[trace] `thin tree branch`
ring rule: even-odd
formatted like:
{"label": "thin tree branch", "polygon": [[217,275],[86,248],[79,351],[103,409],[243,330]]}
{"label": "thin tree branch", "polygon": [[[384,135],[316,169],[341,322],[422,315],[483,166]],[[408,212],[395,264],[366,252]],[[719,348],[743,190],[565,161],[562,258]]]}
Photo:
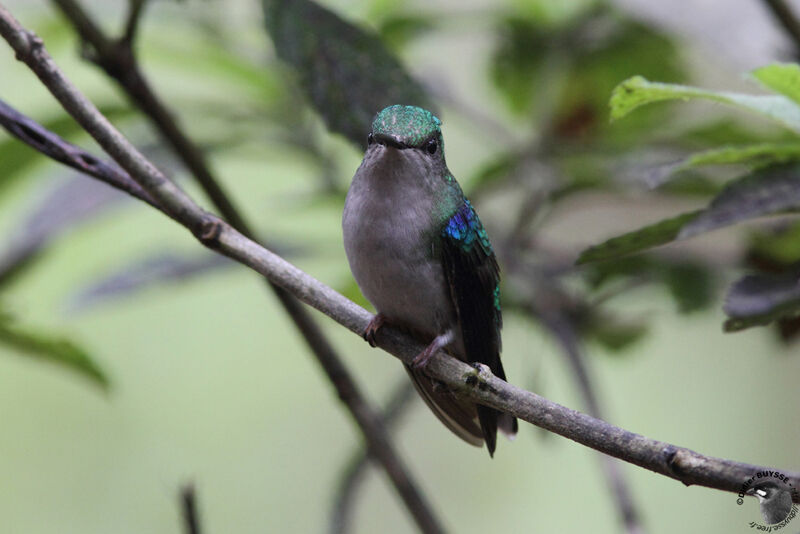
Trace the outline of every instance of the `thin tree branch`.
{"label": "thin tree branch", "polygon": [[[346,463],[336,493],[336,498],[332,508],[329,530],[330,534],[344,534],[350,530],[357,492],[366,475],[370,460],[374,460],[373,455],[369,449],[359,448]],[[384,423],[387,427],[392,427],[405,412],[415,394],[415,390],[410,380],[404,379],[391,397],[382,415]]]}
{"label": "thin tree branch", "polygon": [[[204,245],[255,270],[358,335],[365,329],[372,315],[331,288],[249,239],[217,217],[204,211],[173,183],[168,180],[126,139],[100,113],[64,76],[46,52],[40,39],[20,26],[5,8],[0,5],[0,33],[16,52],[18,58],[29,66],[62,105],[129,174],[163,207]],[[756,472],[776,469],[707,456],[688,449],[639,435],[550,401],[536,394],[507,383],[493,375],[486,366],[472,366],[438,352],[426,366],[426,373],[449,387],[456,395],[509,413],[518,418],[596,450],[690,485],[698,485],[738,493],[743,483]],[[377,337],[378,346],[409,364],[424,347],[402,331],[386,326]],[[796,488],[800,483],[800,473],[780,470]]]}
{"label": "thin tree branch", "polygon": [[0,99],[0,126],[4,127],[9,133],[38,151],[57,161],[81,172],[102,180],[112,186],[148,203],[152,206],[160,209],[150,195],[123,170],[116,163],[100,160],[88,152],[66,141],[62,138],[16,110]]}
{"label": "thin tree branch", "polygon": [[[291,294],[268,278],[267,283],[293,321],[364,436],[366,442],[384,468],[392,484],[421,531],[431,533],[441,532],[442,528],[429,503],[412,477],[408,468],[398,455],[379,416],[371,406],[314,319]],[[172,116],[158,98],[141,72],[132,50],[130,38],[117,41],[109,40],[77,3],[71,0],[55,0],[76,28],[83,39],[94,47],[93,60],[118,82],[138,107],[145,111],[190,170],[224,218],[245,237],[253,239],[253,232],[210,171],[201,152],[181,130]],[[150,186],[167,189],[181,196],[183,201],[193,203],[177,186],[163,176],[142,156],[140,161],[153,181]],[[47,56],[40,39],[29,33],[34,49]],[[163,199],[158,199],[166,213],[176,215],[182,212],[180,208],[163,204]],[[108,152],[119,162],[118,155]],[[66,81],[59,73],[61,80]]]}
{"label": "thin tree branch", "polygon": [[763,0],[777,21],[784,29],[793,42],[795,47],[794,57],[800,56],[800,23],[785,0]]}
{"label": "thin tree branch", "polygon": [[149,82],[143,74],[130,46],[130,42],[109,39],[75,0],[52,0],[60,9],[74,27],[82,39],[92,50],[88,57],[117,82],[133,102],[154,124],[202,187],[205,193],[226,220],[233,226],[248,235],[247,226],[221,185],[211,173],[202,152],[182,131],[178,122],[156,94]]}
{"label": "thin tree branch", "polygon": [[120,41],[130,47],[133,46],[132,45],[138,30],[138,26],[143,14],[144,8],[148,0],[129,0],[129,9],[124,30]]}
{"label": "thin tree branch", "polygon": [[182,487],[180,492],[181,510],[186,534],[202,534],[197,508],[196,497],[196,493],[194,485],[190,483]]}

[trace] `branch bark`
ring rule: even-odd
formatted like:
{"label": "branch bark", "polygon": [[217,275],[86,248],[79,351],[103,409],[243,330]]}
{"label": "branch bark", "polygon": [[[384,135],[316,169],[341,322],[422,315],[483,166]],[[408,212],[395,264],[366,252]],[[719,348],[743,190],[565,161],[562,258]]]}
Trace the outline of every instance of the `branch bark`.
{"label": "branch bark", "polygon": [[[20,26],[5,8],[0,6],[0,33],[16,52],[18,58],[28,65],[63,106],[128,173],[175,219],[191,231],[202,244],[255,270],[358,335],[365,329],[371,317],[368,312],[330,288],[246,237],[219,218],[204,211],[173,183],[168,180],[130,144],[64,76],[44,49],[41,40]],[[558,404],[498,379],[484,366],[473,367],[441,353],[437,353],[426,368],[429,375],[442,382],[456,394],[509,413],[518,418],[596,450],[690,485],[697,485],[738,493],[743,483],[756,472],[776,469],[707,456],[686,448],[641,436]],[[378,334],[377,345],[408,364],[424,347],[400,331],[387,327]],[[800,473],[779,469],[794,487],[800,486]]]}

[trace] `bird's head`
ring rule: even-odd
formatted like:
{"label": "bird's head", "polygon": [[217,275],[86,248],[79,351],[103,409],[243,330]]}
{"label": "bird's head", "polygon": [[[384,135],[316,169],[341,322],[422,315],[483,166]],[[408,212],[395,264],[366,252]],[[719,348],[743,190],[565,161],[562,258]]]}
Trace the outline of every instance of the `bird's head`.
{"label": "bird's head", "polygon": [[444,150],[442,134],[440,129],[441,121],[429,111],[419,107],[403,105],[394,105],[385,108],[376,114],[372,124],[372,129],[367,138],[368,149],[377,146],[387,147],[399,150],[411,150],[432,159],[444,162]]}

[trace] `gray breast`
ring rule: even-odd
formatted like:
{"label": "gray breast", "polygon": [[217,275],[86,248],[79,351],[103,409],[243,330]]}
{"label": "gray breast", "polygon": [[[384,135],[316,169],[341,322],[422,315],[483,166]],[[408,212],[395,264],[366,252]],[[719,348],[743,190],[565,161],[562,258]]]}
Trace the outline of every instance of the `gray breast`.
{"label": "gray breast", "polygon": [[419,168],[409,163],[410,151],[399,151],[381,147],[377,154],[368,155],[355,175],[346,199],[343,217],[344,246],[352,272],[364,296],[391,321],[409,327],[432,337],[444,331],[455,323],[455,316],[441,264],[433,249],[433,237],[438,225],[435,214],[433,187],[422,177],[408,174]]}

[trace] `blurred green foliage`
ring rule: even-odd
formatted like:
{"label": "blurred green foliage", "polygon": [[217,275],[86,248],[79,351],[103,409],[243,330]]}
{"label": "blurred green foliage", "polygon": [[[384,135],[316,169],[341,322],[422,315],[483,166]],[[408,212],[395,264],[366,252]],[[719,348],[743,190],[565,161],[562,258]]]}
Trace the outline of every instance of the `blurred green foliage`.
{"label": "blurred green foliage", "polygon": [[[408,5],[376,0],[357,4],[266,0],[259,2],[152,2],[136,44],[143,67],[191,137],[203,146],[221,177],[282,253],[362,305],[367,305],[347,270],[337,230],[344,189],[357,164],[372,114],[385,105],[401,101],[437,109],[445,119],[449,163],[465,170],[463,182],[491,233],[503,268],[506,353],[523,355],[510,363],[509,377],[564,402],[580,403],[558,361],[548,361],[544,380],[537,366],[569,342],[587,350],[621,425],[630,421],[669,440],[706,446],[697,436],[710,426],[702,406],[721,402],[733,412],[706,441],[725,452],[784,450],[781,444],[767,444],[742,421],[760,418],[759,407],[730,385],[749,381],[769,356],[756,342],[712,338],[719,348],[697,349],[718,330],[720,304],[718,289],[744,269],[756,271],[732,284],[724,303],[728,331],[775,322],[784,341],[795,340],[800,299],[792,283],[800,257],[800,226],[789,219],[797,210],[796,161],[800,155],[797,65],[773,64],[753,72],[753,78],[777,94],[749,95],[691,87],[681,41],[601,1],[510,1],[500,9],[477,10],[467,5]],[[174,480],[196,471],[228,491],[231,505],[209,519],[217,531],[236,530],[231,517],[245,517],[238,531],[263,531],[266,525],[247,514],[255,509],[274,530],[318,527],[338,466],[356,441],[325,385],[320,384],[282,318],[232,262],[197,256],[185,233],[131,202],[110,202],[101,210],[79,203],[96,197],[72,184],[32,150],[7,137],[0,137],[0,223],[7,230],[0,251],[0,297],[7,312],[0,316],[2,350],[48,359],[107,388],[106,368],[125,416],[117,426],[85,417],[83,435],[98,427],[117,455],[73,468],[101,478],[78,488],[102,503],[94,489],[109,497],[99,472],[131,474]],[[565,516],[550,505],[528,511],[529,504],[574,494],[591,513],[570,519],[592,529],[617,530],[608,504],[593,498],[606,490],[594,471],[594,457],[574,448],[538,447],[539,456],[506,447],[493,464],[480,464],[433,429],[435,421],[399,435],[424,481],[459,531],[564,529]],[[32,26],[102,110],[198,199],[189,177],[135,108],[119,102],[113,85],[78,60],[73,32],[62,19],[20,3],[24,24]],[[35,79],[16,75],[0,79],[0,95],[72,142],[88,142],[73,122],[33,93]],[[769,215],[769,224],[741,232],[745,245],[720,259],[690,248],[659,247],[717,227]],[[378,398],[394,377],[349,336],[325,323],[367,388]],[[408,527],[389,494],[371,491],[358,519],[362,532]],[[617,202],[630,212],[645,201],[678,208],[662,222],[611,213],[599,228],[579,216]],[[637,480],[645,516],[661,518],[670,529],[684,528],[647,473]],[[736,525],[730,506],[697,495],[697,529]],[[766,118],[760,125],[725,112],[704,114],[672,100],[710,100]],[[123,3],[85,2],[109,29],[125,12]],[[36,393],[47,407],[60,403],[61,385],[49,383]],[[777,370],[778,398],[793,400],[789,373]],[[573,339],[560,338],[541,317],[568,321]],[[668,300],[691,320],[650,314]],[[169,501],[150,484],[130,490],[144,499]],[[453,82],[465,70],[486,84]],[[729,353],[740,346],[747,357],[732,365]],[[79,198],[71,199],[49,181],[66,184]],[[35,249],[40,261],[24,263],[22,251]],[[638,359],[597,358],[626,350]],[[765,424],[783,425],[786,419],[777,412]],[[143,412],[158,420],[142,431]],[[56,467],[69,470],[72,462],[55,457]],[[102,528],[121,521],[109,511]],[[32,481],[21,495],[40,494]],[[280,480],[267,496],[262,485]],[[579,222],[553,231],[572,216]],[[673,496],[686,510],[689,498]],[[299,481],[300,493],[283,483]],[[288,502],[308,508],[289,512]]]}

